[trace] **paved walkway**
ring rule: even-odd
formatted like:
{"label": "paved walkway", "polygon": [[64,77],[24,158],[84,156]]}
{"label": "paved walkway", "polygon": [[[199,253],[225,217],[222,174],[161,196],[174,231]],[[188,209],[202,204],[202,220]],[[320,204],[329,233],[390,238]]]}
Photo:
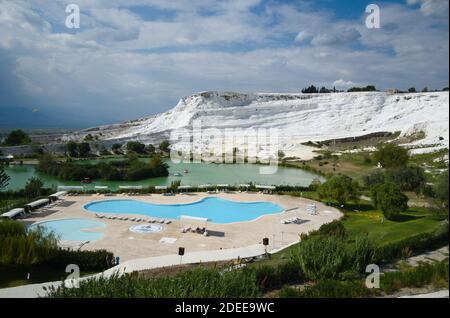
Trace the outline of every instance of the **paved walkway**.
{"label": "paved walkway", "polygon": [[[246,247],[212,251],[204,251],[188,253],[182,258],[182,263],[179,255],[171,255],[147,258],[128,261],[121,264],[108,270],[103,273],[92,276],[81,278],[80,281],[86,280],[90,278],[102,276],[109,277],[115,273],[121,274],[150,269],[173,266],[183,264],[190,264],[204,262],[226,261],[241,258],[247,258],[259,256],[265,253],[264,245],[259,244]],[[4,289],[0,289],[0,298],[29,298],[44,297],[46,294],[45,288],[61,286],[62,282],[50,282],[41,284],[28,285]]]}
{"label": "paved walkway", "polygon": [[436,250],[425,253],[412,257],[407,260],[407,263],[412,266],[417,266],[421,264],[419,263],[425,263],[440,262],[444,260],[449,257],[449,246],[447,246]]}
{"label": "paved walkway", "polygon": [[441,291],[425,294],[415,295],[404,296],[398,298],[449,298],[449,290],[443,290]]}

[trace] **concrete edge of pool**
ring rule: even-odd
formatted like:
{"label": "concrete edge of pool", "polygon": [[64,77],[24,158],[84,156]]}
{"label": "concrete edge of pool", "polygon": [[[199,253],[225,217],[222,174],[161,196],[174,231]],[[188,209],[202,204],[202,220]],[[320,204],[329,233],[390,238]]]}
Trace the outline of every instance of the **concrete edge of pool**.
{"label": "concrete edge of pool", "polygon": [[[180,215],[186,215],[210,219],[209,223],[225,225],[230,225],[240,223],[254,222],[262,218],[273,215],[280,215],[286,212],[286,208],[278,203],[265,200],[261,200],[243,201],[227,199],[213,195],[204,197],[192,202],[182,203],[155,203],[132,198],[126,198],[95,200],[87,203],[83,205],[83,209],[89,213],[135,215],[174,220],[180,220]],[[224,204],[229,204],[237,206],[243,206],[248,207],[252,205],[259,205],[258,208],[262,208],[261,205],[265,205],[266,209],[270,207],[271,210],[267,212],[261,212],[250,219],[242,218],[242,214],[237,216],[241,218],[241,219],[218,222],[209,216],[207,215],[191,215],[188,213],[180,213],[176,216],[158,215],[153,214],[155,211],[145,213],[143,212],[137,212],[138,208],[130,211],[120,211],[120,212],[101,210],[95,210],[89,209],[89,207],[103,204],[120,203],[124,203],[124,202],[144,205],[148,207],[169,209],[173,208],[196,207],[208,201],[221,202]],[[231,213],[224,210],[229,208],[229,206],[220,211],[221,213]],[[242,213],[247,213],[250,211],[245,211]],[[205,213],[203,209],[201,213]]]}
{"label": "concrete edge of pool", "polygon": [[[343,214],[338,210],[315,201],[303,198],[287,196],[258,194],[254,193],[234,193],[215,194],[214,196],[231,201],[242,202],[274,202],[285,209],[280,213],[267,215],[249,222],[244,222],[225,224],[217,224],[208,222],[208,230],[222,232],[226,235],[205,237],[192,233],[183,234],[181,231],[185,225],[181,220],[175,220],[169,225],[165,225],[162,232],[149,235],[142,235],[134,236],[129,229],[134,222],[130,222],[105,219],[97,219],[93,213],[82,208],[87,204],[98,201],[111,200],[111,197],[96,195],[75,196],[64,198],[71,204],[59,206],[54,213],[45,216],[35,215],[26,220],[38,223],[60,219],[74,219],[86,218],[106,223],[106,228],[101,229],[105,236],[97,241],[83,245],[82,250],[108,250],[121,257],[123,261],[176,254],[179,246],[185,247],[189,253],[204,251],[215,251],[232,249],[261,244],[262,238],[266,237],[270,238],[270,244],[269,251],[280,249],[291,243],[299,241],[299,235],[319,228],[323,224],[341,218]],[[189,204],[211,196],[205,193],[196,193],[195,196],[183,196],[167,197],[162,195],[140,196],[117,195],[113,199],[136,200],[160,204]],[[300,225],[286,225],[281,223],[285,220],[294,217],[299,217],[308,222]],[[317,203],[319,214],[316,216],[308,215],[306,211],[307,204]],[[176,238],[176,244],[165,244],[161,238]],[[137,217],[142,215],[131,215]]]}

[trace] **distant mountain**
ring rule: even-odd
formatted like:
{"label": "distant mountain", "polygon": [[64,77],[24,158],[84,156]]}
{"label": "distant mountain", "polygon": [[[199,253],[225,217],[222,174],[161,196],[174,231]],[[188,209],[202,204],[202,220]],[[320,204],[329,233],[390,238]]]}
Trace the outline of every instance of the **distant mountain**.
{"label": "distant mountain", "polygon": [[449,92],[398,94],[391,94],[380,92],[339,93],[321,94],[277,94],[259,93],[249,94],[222,92],[205,92],[189,96],[181,99],[176,107],[166,113],[113,125],[101,126],[80,131],[64,136],[66,140],[79,140],[90,134],[110,143],[114,141],[140,140],[145,143],[154,143],[164,138],[168,138],[174,129],[186,128],[188,132],[192,130],[193,119],[202,119],[203,128],[217,128],[222,131],[227,128],[278,128],[281,147],[287,156],[298,156],[303,158],[313,155],[311,149],[305,149],[304,142],[361,136],[380,132],[401,132],[401,136],[416,135],[423,135],[422,139],[413,141],[407,145],[417,148],[427,148],[432,149],[448,148],[449,123]]}
{"label": "distant mountain", "polygon": [[63,114],[54,114],[50,112],[35,110],[19,107],[0,107],[0,129],[7,129],[13,128],[32,129],[55,128],[79,129],[88,127],[94,123],[84,122],[75,118],[77,117],[70,116]]}

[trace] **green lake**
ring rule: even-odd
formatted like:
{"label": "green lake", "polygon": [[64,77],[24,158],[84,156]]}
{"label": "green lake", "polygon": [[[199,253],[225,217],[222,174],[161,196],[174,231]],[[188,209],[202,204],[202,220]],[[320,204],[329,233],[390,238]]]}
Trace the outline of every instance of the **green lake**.
{"label": "green lake", "polygon": [[[175,164],[168,160],[170,176],[166,177],[149,179],[134,182],[126,181],[109,181],[97,180],[86,186],[89,188],[96,186],[107,186],[114,191],[119,186],[127,185],[131,186],[136,185],[148,186],[163,185],[170,185],[172,181],[181,180],[182,185],[190,185],[194,186],[204,184],[227,184],[234,185],[251,182],[266,185],[285,185],[308,186],[315,178],[324,179],[313,173],[298,169],[293,168],[279,167],[276,173],[271,175],[266,175],[260,174],[260,166],[253,164],[210,164],[202,163],[200,164],[188,163]],[[5,190],[15,190],[22,189],[31,177],[36,177],[42,180],[47,187],[82,185],[80,182],[66,181],[59,180],[55,177],[37,172],[33,165],[12,165],[5,168],[5,172],[11,177],[10,185]],[[79,163],[92,163],[95,161],[85,161]],[[178,172],[182,176],[174,176]],[[188,173],[183,172],[188,169]]]}

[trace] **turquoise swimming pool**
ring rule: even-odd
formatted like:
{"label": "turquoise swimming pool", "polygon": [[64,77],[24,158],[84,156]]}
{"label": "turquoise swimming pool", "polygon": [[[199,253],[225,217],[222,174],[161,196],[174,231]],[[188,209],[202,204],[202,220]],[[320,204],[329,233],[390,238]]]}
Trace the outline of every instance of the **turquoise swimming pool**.
{"label": "turquoise swimming pool", "polygon": [[173,219],[179,219],[181,215],[191,216],[196,217],[207,218],[213,223],[223,224],[250,221],[265,215],[281,213],[284,209],[280,206],[270,202],[251,202],[251,203],[231,201],[214,197],[205,198],[197,202],[188,204],[154,204],[133,200],[109,200],[93,202],[85,205],[85,209],[92,212],[100,213],[123,214],[138,214],[156,218]]}
{"label": "turquoise swimming pool", "polygon": [[53,231],[57,235],[60,240],[67,241],[94,241],[100,239],[105,235],[103,233],[95,232],[85,232],[85,230],[89,230],[103,228],[106,226],[104,223],[92,220],[86,219],[65,219],[59,220],[47,221],[33,224],[28,228],[31,229],[35,228],[38,226],[42,227],[49,231]]}

